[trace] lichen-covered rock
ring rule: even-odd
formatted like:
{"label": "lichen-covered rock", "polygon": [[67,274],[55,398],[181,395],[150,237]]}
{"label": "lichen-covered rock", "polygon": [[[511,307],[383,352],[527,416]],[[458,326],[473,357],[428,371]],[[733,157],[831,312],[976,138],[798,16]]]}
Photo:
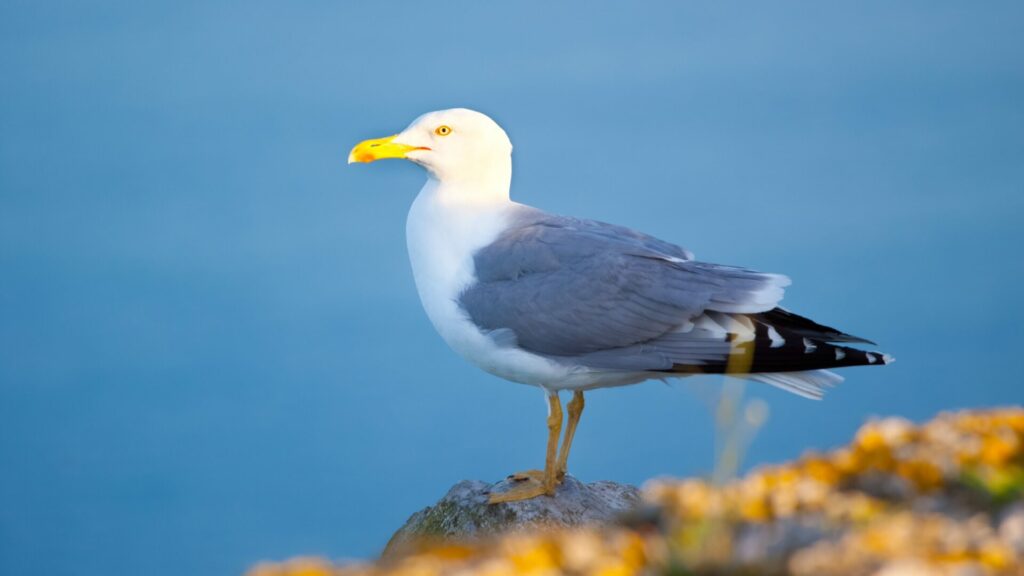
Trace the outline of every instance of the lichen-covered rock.
{"label": "lichen-covered rock", "polygon": [[[636,513],[611,523],[593,522],[572,528],[556,528],[550,523],[519,524],[524,518],[541,519],[544,499],[514,504],[516,508],[486,507],[486,484],[465,483],[453,489],[452,500],[467,502],[467,509],[430,508],[413,517],[417,525],[430,527],[437,536],[454,536],[393,557],[364,564],[338,566],[302,561],[260,565],[254,576],[389,576],[399,574],[433,575],[596,574],[708,574],[820,576],[1024,575],[1024,407],[945,413],[920,426],[896,417],[865,423],[850,445],[825,453],[809,454],[794,462],[755,470],[744,478],[720,484],[702,479],[660,480],[645,487]],[[500,526],[536,526],[486,537]],[[582,488],[573,480],[564,488],[568,493]],[[563,517],[583,519],[586,514],[574,512]],[[473,541],[457,537],[472,533]]]}
{"label": "lichen-covered rock", "polygon": [[1024,557],[1024,500],[1007,507],[1003,512],[999,520],[999,534],[1002,540],[1020,557]]}
{"label": "lichen-covered rock", "polygon": [[635,507],[640,498],[639,490],[634,486],[605,481],[584,484],[572,476],[566,476],[553,497],[544,496],[524,501],[495,504],[488,504],[488,497],[493,492],[503,492],[509,489],[513,481],[507,479],[495,484],[478,481],[463,481],[457,484],[437,503],[416,513],[393,535],[384,552],[384,556],[390,556],[414,546],[418,548],[443,539],[462,539],[489,536],[517,530],[544,528],[563,528],[599,523],[608,523],[618,515]]}

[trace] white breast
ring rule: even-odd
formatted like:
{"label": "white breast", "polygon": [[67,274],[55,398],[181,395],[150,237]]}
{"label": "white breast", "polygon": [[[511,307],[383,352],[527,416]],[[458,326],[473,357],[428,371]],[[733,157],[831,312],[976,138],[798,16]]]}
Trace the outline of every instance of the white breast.
{"label": "white breast", "polygon": [[458,297],[475,279],[473,256],[476,251],[494,241],[508,225],[509,211],[515,205],[507,200],[468,201],[442,189],[432,179],[423,188],[411,207],[407,222],[407,245],[417,288],[425,311],[436,329],[449,346],[468,360],[485,370],[506,379],[526,384],[551,387],[566,377],[568,368],[539,356],[514,348],[498,345],[475,325],[458,303]]}

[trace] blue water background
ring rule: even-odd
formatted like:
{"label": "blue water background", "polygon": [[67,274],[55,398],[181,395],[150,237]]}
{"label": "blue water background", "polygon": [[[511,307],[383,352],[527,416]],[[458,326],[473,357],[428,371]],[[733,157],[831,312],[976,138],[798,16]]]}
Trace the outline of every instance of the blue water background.
{"label": "blue water background", "polygon": [[[540,464],[545,434],[542,394],[484,374],[449,352],[421,311],[405,255],[404,218],[423,177],[418,167],[398,162],[346,167],[346,152],[357,140],[394,133],[424,111],[455,106],[479,108],[503,123],[515,144],[514,198],[549,210],[629,225],[684,245],[705,259],[791,275],[785,306],[876,341],[899,360],[892,367],[847,370],[847,382],[818,403],[761,386],[748,389],[770,404],[771,417],[748,451],[746,467],[843,444],[868,416],[899,414],[919,421],[941,410],[1022,402],[1019,363],[1024,345],[1024,64],[1023,5],[1016,2],[701,3],[271,2],[5,2],[0,5],[0,574],[237,574],[258,560],[305,554],[364,558],[380,550],[391,531],[462,478],[492,479]],[[591,393],[573,453],[571,468],[578,477],[639,483],[657,475],[703,475],[713,467],[713,418],[707,400],[718,380],[647,385]]]}

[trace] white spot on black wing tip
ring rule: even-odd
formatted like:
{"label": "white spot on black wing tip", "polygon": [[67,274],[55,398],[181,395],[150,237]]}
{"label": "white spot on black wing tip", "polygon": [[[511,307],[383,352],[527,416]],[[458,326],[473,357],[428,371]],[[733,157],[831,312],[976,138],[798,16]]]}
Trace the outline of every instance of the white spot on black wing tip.
{"label": "white spot on black wing tip", "polygon": [[809,353],[814,352],[817,348],[817,346],[807,338],[803,338],[803,342],[805,349],[804,353]]}
{"label": "white spot on black wing tip", "polygon": [[835,358],[837,361],[842,360],[846,356],[845,352],[841,349],[837,347],[835,349]]}
{"label": "white spot on black wing tip", "polygon": [[874,364],[877,360],[876,356],[874,354],[870,353],[865,353],[865,355],[869,364]]}
{"label": "white spot on black wing tip", "polygon": [[785,341],[774,327],[768,325],[767,329],[768,335],[771,342],[770,348],[777,348],[782,347],[785,343]]}
{"label": "white spot on black wing tip", "polygon": [[894,362],[895,361],[894,357],[891,356],[887,354],[882,354],[882,360],[883,364],[890,364]]}

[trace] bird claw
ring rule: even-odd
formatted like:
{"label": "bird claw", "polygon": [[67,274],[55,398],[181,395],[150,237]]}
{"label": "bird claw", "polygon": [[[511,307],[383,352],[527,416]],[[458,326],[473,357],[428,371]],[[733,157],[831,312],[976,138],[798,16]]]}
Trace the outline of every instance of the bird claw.
{"label": "bird claw", "polygon": [[541,470],[530,470],[510,474],[507,479],[517,483],[529,480],[535,480],[533,481],[543,482],[544,478],[544,472]]}
{"label": "bird claw", "polygon": [[489,497],[488,504],[495,504],[527,500],[544,495],[552,495],[554,491],[548,489],[542,480],[529,477],[525,477],[520,480],[507,491],[499,493],[491,493]]}
{"label": "bird claw", "polygon": [[489,500],[490,504],[527,500],[543,495],[554,496],[557,486],[561,483],[560,479],[547,480],[543,470],[529,470],[511,474],[507,478],[512,485],[507,491],[499,493],[490,493]]}

